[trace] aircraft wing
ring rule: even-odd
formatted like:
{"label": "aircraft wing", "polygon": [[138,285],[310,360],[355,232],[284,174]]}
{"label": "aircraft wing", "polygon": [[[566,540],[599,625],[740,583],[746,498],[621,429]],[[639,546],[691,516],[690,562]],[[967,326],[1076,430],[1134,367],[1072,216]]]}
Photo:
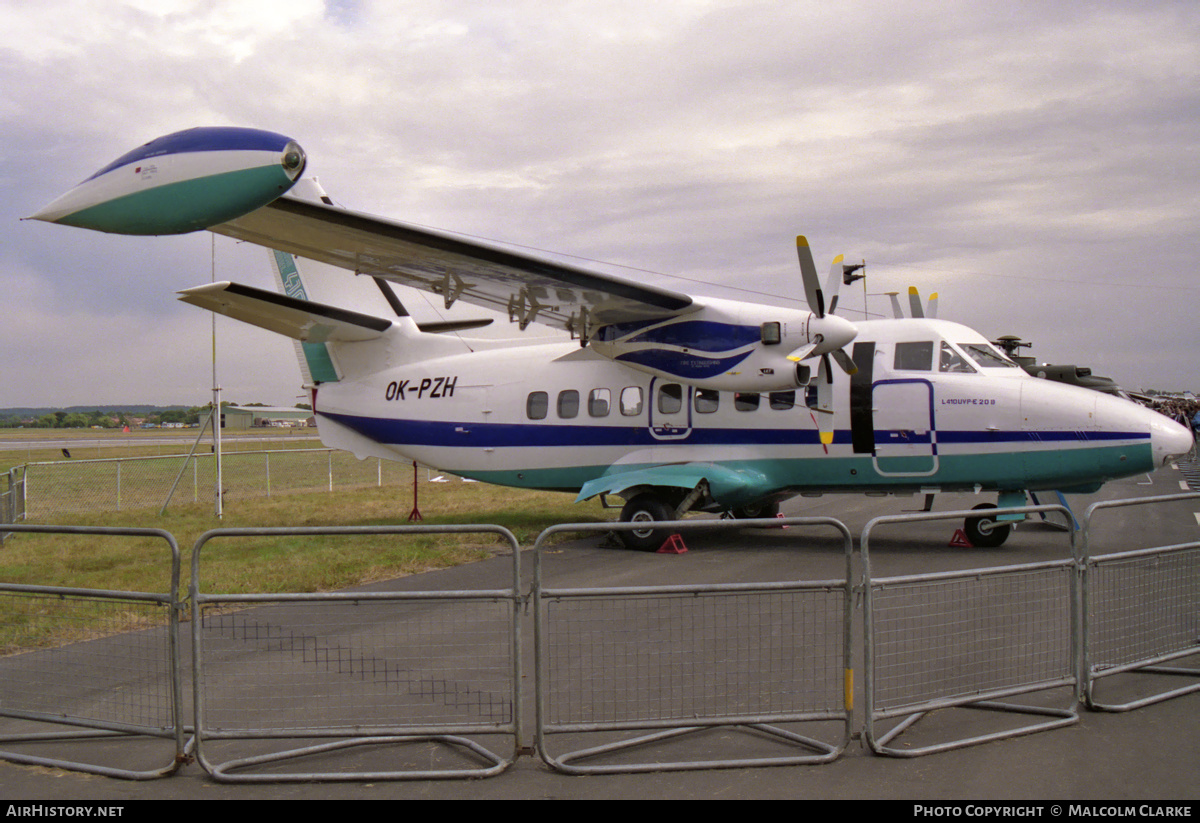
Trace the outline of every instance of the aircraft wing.
{"label": "aircraft wing", "polygon": [[581,489],[575,502],[580,502],[601,494],[624,496],[625,492],[639,486],[670,487],[690,491],[702,481],[708,481],[710,496],[731,508],[757,501],[776,489],[758,471],[738,470],[714,463],[693,462],[681,464],[671,464],[611,473],[588,482]]}
{"label": "aircraft wing", "polygon": [[690,296],[633,282],[498,244],[345,210],[334,206],[285,196],[239,218],[210,227],[214,232],[442,295],[448,307],[458,300],[509,314],[523,329],[531,322],[549,324],[586,337],[595,326],[670,317],[695,309]]}

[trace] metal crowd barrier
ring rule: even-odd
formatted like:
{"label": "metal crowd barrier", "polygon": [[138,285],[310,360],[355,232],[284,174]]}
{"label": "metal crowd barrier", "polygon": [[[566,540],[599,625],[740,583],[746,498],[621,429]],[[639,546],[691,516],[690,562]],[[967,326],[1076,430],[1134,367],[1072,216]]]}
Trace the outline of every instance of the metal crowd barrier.
{"label": "metal crowd barrier", "polygon": [[[216,780],[228,782],[425,779],[492,776],[506,770],[520,751],[519,545],[509,530],[496,526],[396,526],[382,527],[216,529],[198,538],[192,557],[193,662],[197,760]],[[221,594],[201,592],[202,550],[213,539],[292,535],[346,536],[391,534],[402,536],[439,533],[493,534],[507,542],[512,552],[512,579],[508,588],[458,591],[347,591],[307,594]],[[397,751],[397,767],[386,771],[360,771],[349,749],[393,744]],[[343,770],[299,773],[276,768],[286,760],[336,752],[345,765]],[[251,754],[217,763],[212,755],[217,741],[258,741]],[[474,738],[497,735],[512,742],[510,754],[497,755]],[[262,741],[291,740],[287,750],[261,751]],[[405,762],[401,754],[416,747],[419,754]],[[435,760],[449,764],[439,769],[427,766]]]}
{"label": "metal crowd barrier", "polygon": [[[831,762],[843,752],[852,734],[853,688],[850,651],[852,537],[846,526],[836,519],[801,517],[737,521],[693,520],[656,524],[656,528],[686,534],[702,529],[709,532],[756,527],[792,528],[787,541],[794,544],[815,525],[831,528],[841,536],[845,577],[835,580],[626,587],[555,588],[546,584],[545,542],[555,534],[632,530],[645,527],[627,523],[563,524],[542,531],[535,546],[536,744],[540,757],[553,768],[568,773],[614,773]],[[633,749],[657,751],[665,741],[720,728],[734,732],[748,731],[785,753],[739,756],[724,753],[705,760],[674,761],[669,754],[631,761],[622,758]],[[831,720],[842,727],[841,739],[828,743],[781,726]],[[552,737],[576,746],[600,739],[604,742],[558,755],[551,752]]]}
{"label": "metal crowd barrier", "polygon": [[[1109,509],[1159,503],[1200,500],[1198,492],[1133,499],[1098,502],[1089,507],[1084,516],[1083,543],[1086,562],[1083,590],[1083,667],[1086,703],[1090,709],[1104,711],[1126,711],[1200,690],[1200,669],[1164,666],[1165,662],[1200,654],[1200,541],[1134,550],[1092,557],[1088,548],[1096,512]],[[1097,682],[1103,678],[1135,672],[1190,677],[1193,681],[1182,686],[1121,703],[1103,702],[1096,697]]]}
{"label": "metal crowd barrier", "polygon": [[[479,778],[502,773],[522,752],[522,609],[532,598],[535,635],[535,750],[549,767],[567,773],[609,773],[831,762],[844,752],[854,728],[852,536],[838,519],[802,517],[741,521],[692,520],[655,526],[690,535],[702,529],[710,542],[729,529],[789,527],[774,543],[794,545],[824,527],[840,539],[844,576],[830,580],[615,587],[556,587],[546,577],[564,579],[545,548],[552,536],[645,528],[621,523],[566,524],[547,529],[536,539],[533,587],[523,594],[517,539],[499,526],[217,529],[200,537],[193,551],[191,577],[194,738],[181,711],[179,621],[188,604],[179,597],[180,554],[174,538],[162,530],[5,524],[6,531],[164,539],[170,549],[171,591],[159,594],[0,583],[0,759],[137,780],[169,775],[194,751],[200,765],[220,782]],[[871,547],[880,528],[978,516],[977,510],[875,517],[861,533],[866,741],[878,755],[916,756],[1077,723],[1079,706],[1119,712],[1200,690],[1197,682],[1118,705],[1099,701],[1095,683],[1112,675],[1145,673],[1195,677],[1200,670],[1162,665],[1200,653],[1200,541],[1090,557],[1089,544],[1099,510],[1200,499],[1194,493],[1096,503],[1085,514],[1079,544],[1070,532],[1070,557],[1046,562],[883,578],[872,576]],[[203,556],[210,541],[288,535],[415,535],[432,533],[485,533],[505,541],[512,553],[511,582],[498,589],[351,591],[303,594],[227,594],[202,592]],[[944,708],[1032,714],[1037,722],[927,745],[893,745],[922,719]],[[1001,702],[1014,696],[1065,688],[1072,692],[1069,709]],[[395,766],[382,772],[361,767],[360,747],[385,747]],[[962,714],[947,714],[948,724],[922,721],[923,737],[949,737]],[[336,769],[293,772],[296,759],[317,755]],[[687,737],[701,753],[688,760],[672,754],[670,744]],[[146,759],[148,740],[164,759],[151,768],[131,768],[128,761]],[[1007,512],[1069,514],[1063,506],[1029,506]],[[84,761],[113,756],[127,760],[121,768]],[[88,759],[92,740],[105,754]]]}
{"label": "metal crowd barrier", "polygon": [[[174,536],[158,529],[84,527],[8,524],[4,528],[13,534],[30,533],[161,538],[170,550],[170,591],[163,594],[0,583],[0,718],[10,721],[0,725],[0,759],[24,764],[54,767],[140,781],[170,775],[182,763],[187,748],[180,708],[180,678],[177,611],[180,555]],[[151,768],[120,767],[32,754],[40,745],[65,741],[77,743],[146,739],[164,739],[165,763]],[[144,758],[141,746],[99,748],[106,758],[114,751],[128,760]],[[74,746],[81,755],[96,747]],[[27,744],[18,752],[11,744]]]}
{"label": "metal crowd barrier", "polygon": [[[1069,533],[1072,557],[1060,561],[872,579],[869,547],[873,531],[885,526],[962,518],[980,514],[974,510],[878,517],[869,522],[862,533],[860,547],[863,567],[865,668],[865,736],[872,750],[882,755],[911,757],[1069,725],[1078,721],[1079,679],[1077,675],[1079,611],[1076,598],[1079,563],[1073,530]],[[900,748],[889,744],[933,711],[960,707],[1009,712],[1045,718],[1031,724],[928,745]],[[1069,707],[1063,709],[998,702],[1005,698],[1064,686],[1074,686]],[[1052,505],[993,510],[1000,513],[1059,513],[1071,517],[1064,506]],[[898,717],[905,719],[884,734],[876,728],[878,721]]]}

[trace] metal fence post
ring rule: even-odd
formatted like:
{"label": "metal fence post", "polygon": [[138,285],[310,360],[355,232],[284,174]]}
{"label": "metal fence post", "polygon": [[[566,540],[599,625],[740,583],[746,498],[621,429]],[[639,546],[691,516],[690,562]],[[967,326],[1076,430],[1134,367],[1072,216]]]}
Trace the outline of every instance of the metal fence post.
{"label": "metal fence post", "polygon": [[[180,555],[174,536],[160,529],[56,526],[13,524],[13,532],[163,539],[169,553],[170,575],[169,592],[137,592],[0,583],[0,596],[7,618],[26,618],[35,633],[19,644],[21,653],[0,657],[0,718],[15,721],[15,728],[4,727],[0,739],[0,760],[61,768],[136,781],[171,775],[183,762],[187,749],[180,687],[179,618],[183,608],[179,599]],[[136,763],[145,756],[120,750],[118,742],[135,737],[164,740],[161,766],[141,770],[82,761],[90,740],[99,742],[99,756],[121,755]],[[9,744],[42,743],[51,740],[70,742],[63,759],[53,756],[40,746],[31,753],[11,749]],[[79,691],[108,697],[80,700]],[[55,731],[39,731],[46,725]]]}

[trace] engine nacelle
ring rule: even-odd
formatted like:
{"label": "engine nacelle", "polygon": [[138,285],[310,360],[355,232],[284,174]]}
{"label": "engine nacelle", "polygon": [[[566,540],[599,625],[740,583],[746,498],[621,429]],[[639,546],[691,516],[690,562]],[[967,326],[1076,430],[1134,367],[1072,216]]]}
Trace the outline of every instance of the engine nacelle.
{"label": "engine nacelle", "polygon": [[851,323],[832,316],[818,318],[810,311],[754,306],[752,314],[746,305],[710,300],[701,309],[693,313],[660,321],[646,321],[603,326],[592,336],[590,344],[597,353],[641,371],[702,388],[724,391],[760,392],[783,391],[806,385],[814,369],[812,359],[803,364],[801,360],[821,354],[820,348],[797,357],[796,352],[817,344],[840,348],[854,338],[855,330]]}

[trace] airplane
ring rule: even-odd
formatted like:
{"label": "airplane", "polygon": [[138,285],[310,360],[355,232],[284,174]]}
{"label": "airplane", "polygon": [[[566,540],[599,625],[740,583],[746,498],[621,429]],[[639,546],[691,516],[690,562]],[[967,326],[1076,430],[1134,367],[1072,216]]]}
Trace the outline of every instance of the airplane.
{"label": "airplane", "polygon": [[1073,365],[1038,364],[1035,357],[1019,355],[1020,348],[1028,348],[1032,345],[1015,335],[1002,335],[992,342],[998,347],[1024,370],[1035,377],[1084,387],[1092,390],[1129,398],[1131,394],[1127,392],[1111,378],[1094,374],[1090,368]]}
{"label": "airplane", "polygon": [[[1023,505],[1028,491],[1092,492],[1108,480],[1150,472],[1194,448],[1191,431],[1162,415],[1120,398],[1031,377],[972,328],[931,317],[852,322],[834,314],[844,266],[837,257],[823,286],[805,236],[795,239],[807,309],[695,296],[516,247],[363,214],[336,206],[305,172],[308,156],[294,139],[258,129],[213,127],[170,133],[121,156],[35,214],[31,219],[107,232],[143,235],[177,234],[203,229],[268,248],[281,293],[223,281],[184,290],[179,299],[295,339],[323,443],[359,456],[419,462],[467,478],[508,486],[573,492],[579,499],[623,497],[622,520],[646,526],[621,535],[629,548],[655,551],[669,535],[659,524],[698,510],[749,518],[775,515],[781,501],[800,494],[995,492],[1000,509]],[[488,320],[417,324],[391,285],[399,284],[439,296],[448,310],[458,302],[504,313],[520,332],[540,323],[571,333],[572,340],[466,338],[461,333]],[[975,546],[999,546],[1022,515],[1000,511],[968,517],[964,531]],[[359,274],[331,279],[321,272],[329,266]]]}

